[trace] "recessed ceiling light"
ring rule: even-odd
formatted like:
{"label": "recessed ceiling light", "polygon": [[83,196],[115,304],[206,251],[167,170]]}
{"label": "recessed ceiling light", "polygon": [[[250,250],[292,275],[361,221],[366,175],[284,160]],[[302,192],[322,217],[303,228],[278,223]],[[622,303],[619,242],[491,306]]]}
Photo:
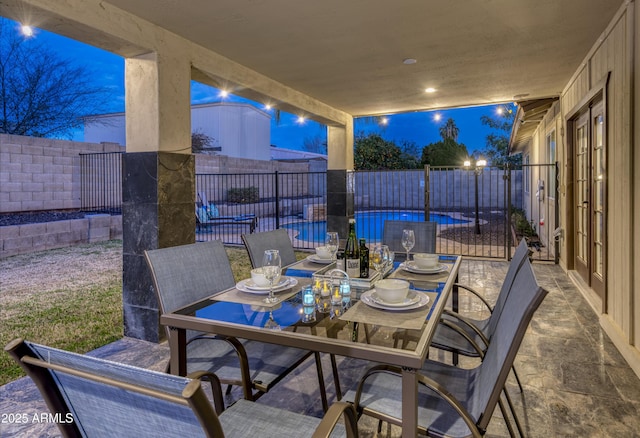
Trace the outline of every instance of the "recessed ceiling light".
{"label": "recessed ceiling light", "polygon": [[32,37],[34,34],[33,28],[31,26],[27,25],[22,25],[20,28],[23,35],[27,37]]}
{"label": "recessed ceiling light", "polygon": [[426,93],[433,93],[437,91],[435,88],[431,87],[427,88],[425,90]]}
{"label": "recessed ceiling light", "polygon": [[409,65],[417,63],[417,60],[413,58],[407,58],[403,60],[403,64],[408,65]]}

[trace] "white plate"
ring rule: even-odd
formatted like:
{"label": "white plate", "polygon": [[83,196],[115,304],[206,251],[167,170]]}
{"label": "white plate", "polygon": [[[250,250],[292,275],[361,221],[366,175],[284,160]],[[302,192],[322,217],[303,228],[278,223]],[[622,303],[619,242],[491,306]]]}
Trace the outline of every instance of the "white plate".
{"label": "white plate", "polygon": [[447,270],[447,266],[443,264],[439,264],[433,268],[422,268],[417,266],[413,260],[408,262],[403,262],[400,266],[403,270],[414,273],[423,274],[434,274],[446,271]]}
{"label": "white plate", "polygon": [[386,303],[379,298],[376,294],[375,289],[368,290],[361,295],[360,300],[372,307],[385,310],[413,310],[424,306],[429,303],[429,296],[423,293],[410,290],[407,299],[401,303]]}
{"label": "white plate", "polygon": [[[236,289],[244,292],[256,294],[269,294],[269,287],[253,286],[253,281],[250,279],[240,281],[236,285]],[[278,292],[289,289],[297,285],[298,283],[297,279],[290,277],[281,277],[281,280],[278,285],[274,285],[273,292]]]}
{"label": "white plate", "polygon": [[313,263],[322,264],[330,264],[333,262],[332,258],[324,259],[325,258],[320,258],[315,254],[313,254],[306,257],[307,260]]}
{"label": "white plate", "polygon": [[[256,290],[269,290],[270,286],[266,285],[266,286],[257,285],[252,279],[247,279],[245,280],[244,281],[244,286],[249,289]],[[288,283],[289,279],[288,277],[280,277],[278,284],[274,284],[274,289],[276,289],[285,285]]]}

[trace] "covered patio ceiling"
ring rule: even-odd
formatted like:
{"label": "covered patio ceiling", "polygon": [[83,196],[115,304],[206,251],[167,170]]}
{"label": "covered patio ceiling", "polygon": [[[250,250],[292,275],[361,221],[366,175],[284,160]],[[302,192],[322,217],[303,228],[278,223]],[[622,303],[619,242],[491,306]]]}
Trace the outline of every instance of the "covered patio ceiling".
{"label": "covered patio ceiling", "polygon": [[[355,117],[546,98],[559,94],[624,0],[404,0],[396,2],[385,0],[334,0],[293,2],[286,0],[192,0],[187,3],[177,0],[108,0],[114,5],[171,31]],[[403,64],[404,59],[416,59],[416,64]],[[424,92],[429,87],[437,89],[433,94]]]}
{"label": "covered patio ceiling", "polygon": [[[108,0],[99,3],[101,7],[110,4],[179,35],[299,92],[356,117],[540,99],[558,96],[616,12],[626,0],[403,0],[395,3],[384,0],[333,0],[293,2],[286,0]],[[112,50],[124,56],[136,54],[137,48],[123,41],[99,41],[78,23],[57,17],[42,24],[45,29]],[[17,0],[0,0],[1,9],[12,10],[8,16],[18,17],[21,2]],[[234,89],[231,82],[216,84],[236,94],[252,96],[250,91]],[[27,0],[32,4],[47,3],[43,0]],[[434,88],[436,92],[426,93],[426,88]]]}

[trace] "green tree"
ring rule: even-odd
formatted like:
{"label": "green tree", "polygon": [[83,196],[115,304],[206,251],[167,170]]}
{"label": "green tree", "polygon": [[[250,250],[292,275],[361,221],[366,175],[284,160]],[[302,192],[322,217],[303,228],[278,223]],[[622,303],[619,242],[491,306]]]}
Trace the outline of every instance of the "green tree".
{"label": "green tree", "polygon": [[427,145],[423,149],[421,161],[421,165],[442,166],[460,166],[469,156],[466,146],[457,142],[451,138],[446,138],[441,141]]}
{"label": "green tree", "polygon": [[95,85],[94,72],[67,59],[60,58],[57,54],[33,38],[28,38],[18,34],[12,21],[0,17],[0,98],[0,133],[40,137],[62,137],[71,138],[75,129],[81,127],[83,123],[95,120],[90,115],[104,113],[112,100],[111,94],[107,88]]}
{"label": "green tree", "polygon": [[492,166],[503,166],[507,164],[518,166],[522,164],[522,155],[518,154],[510,156],[508,151],[510,135],[515,117],[515,110],[512,108],[503,107],[503,110],[494,117],[485,115],[481,116],[481,123],[488,126],[496,131],[487,135],[486,140],[486,146],[482,154]]}
{"label": "green tree", "polygon": [[421,165],[442,166],[460,166],[468,157],[468,152],[465,145],[457,142],[459,133],[459,129],[452,118],[449,118],[443,126],[439,130],[442,140],[428,145],[423,148],[421,160]]}
{"label": "green tree", "polygon": [[379,134],[371,133],[367,135],[362,134],[356,135],[354,151],[354,166],[356,170],[377,170],[406,169],[406,157],[402,150],[395,143],[385,140]]}

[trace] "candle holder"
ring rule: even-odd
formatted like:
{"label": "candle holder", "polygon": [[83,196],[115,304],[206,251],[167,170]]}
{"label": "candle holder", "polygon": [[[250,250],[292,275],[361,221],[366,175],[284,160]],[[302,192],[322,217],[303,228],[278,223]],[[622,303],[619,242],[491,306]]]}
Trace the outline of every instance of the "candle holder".
{"label": "candle holder", "polygon": [[345,271],[334,269],[324,274],[314,274],[312,278],[312,288],[316,298],[318,311],[322,313],[328,313],[331,306],[342,305],[350,303],[351,299],[351,290],[349,277]]}

